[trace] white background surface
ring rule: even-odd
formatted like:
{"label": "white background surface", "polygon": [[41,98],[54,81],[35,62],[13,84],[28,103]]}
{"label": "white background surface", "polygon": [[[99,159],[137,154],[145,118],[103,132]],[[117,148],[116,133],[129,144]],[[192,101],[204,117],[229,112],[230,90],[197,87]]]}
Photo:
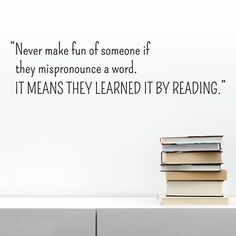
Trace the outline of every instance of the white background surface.
{"label": "white background surface", "polygon": [[[1,106],[0,129],[0,196],[141,196],[155,196],[157,192],[165,193],[165,183],[164,174],[160,173],[160,151],[159,136],[215,134],[225,134],[223,161],[229,172],[229,179],[225,184],[224,193],[228,195],[236,195],[236,161],[234,156],[235,118],[236,120],[235,103],[236,23],[233,2],[225,1],[222,6],[221,1],[199,1],[195,4],[188,1],[173,1],[160,4],[156,2],[135,3],[87,2],[83,4],[79,1],[61,3],[57,1],[32,3],[32,1],[10,1],[1,5],[1,29],[16,29],[20,31],[1,31],[1,52],[0,56],[1,66],[0,98]],[[58,38],[71,41],[71,37],[85,44],[98,38],[105,43],[123,46],[139,45],[148,40],[152,40],[152,53],[150,57],[137,59],[138,72],[137,79],[186,80],[217,80],[226,79],[226,84],[220,96],[177,96],[97,97],[17,97],[14,93],[14,80],[13,67],[15,60],[11,53],[10,40],[24,40],[31,44],[36,43],[55,42]],[[91,31],[49,32],[56,29],[95,30]],[[49,31],[39,32],[25,31],[21,29],[40,30],[48,29]],[[128,31],[114,31],[119,29]],[[107,31],[98,31],[103,28]]]}

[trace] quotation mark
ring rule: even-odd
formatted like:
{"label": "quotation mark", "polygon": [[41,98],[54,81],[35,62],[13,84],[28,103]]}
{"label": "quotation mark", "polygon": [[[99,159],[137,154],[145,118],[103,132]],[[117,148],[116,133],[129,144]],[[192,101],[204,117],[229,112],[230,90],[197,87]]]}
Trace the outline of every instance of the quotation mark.
{"label": "quotation mark", "polygon": [[16,41],[11,41],[11,44],[14,44],[15,42]]}
{"label": "quotation mark", "polygon": [[[225,83],[226,83],[226,80],[223,80],[220,82]],[[218,94],[221,94],[219,91]]]}

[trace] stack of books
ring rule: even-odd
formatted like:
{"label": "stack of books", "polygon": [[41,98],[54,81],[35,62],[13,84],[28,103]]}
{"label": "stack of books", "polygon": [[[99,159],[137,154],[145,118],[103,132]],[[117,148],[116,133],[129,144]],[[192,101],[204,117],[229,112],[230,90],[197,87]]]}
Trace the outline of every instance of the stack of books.
{"label": "stack of books", "polygon": [[227,171],[222,169],[221,170],[222,160],[222,144],[223,136],[217,136],[199,136],[177,137],[166,137],[160,139],[162,145],[161,162],[161,171],[166,172],[167,188],[166,196],[162,198],[162,203],[165,204],[228,204],[228,198],[224,197],[222,189],[223,181],[227,180]]}

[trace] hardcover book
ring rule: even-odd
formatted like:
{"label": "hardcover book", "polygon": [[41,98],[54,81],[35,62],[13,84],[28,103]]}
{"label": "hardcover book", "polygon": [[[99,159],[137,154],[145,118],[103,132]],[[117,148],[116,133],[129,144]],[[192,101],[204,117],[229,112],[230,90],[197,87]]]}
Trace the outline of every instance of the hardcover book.
{"label": "hardcover book", "polygon": [[167,181],[167,196],[216,196],[221,197],[223,196],[222,189],[222,185],[223,181]]}
{"label": "hardcover book", "polygon": [[221,169],[221,164],[192,164],[188,165],[176,164],[161,164],[161,170],[162,172],[175,171],[220,171]]}
{"label": "hardcover book", "polygon": [[172,205],[185,204],[190,205],[199,204],[205,205],[203,204],[212,205],[224,205],[229,204],[229,199],[226,197],[164,197],[162,198],[161,199],[161,203],[165,205]]}
{"label": "hardcover book", "polygon": [[162,150],[165,152],[183,152],[200,151],[221,151],[221,144],[219,143],[204,143],[192,144],[186,143],[184,144],[162,144]]}
{"label": "hardcover book", "polygon": [[191,144],[200,143],[221,143],[223,140],[223,136],[221,135],[213,135],[211,136],[194,136],[176,137],[164,137],[160,139],[161,143],[164,144],[178,144],[189,143],[187,144],[193,143]]}
{"label": "hardcover book", "polygon": [[161,162],[164,164],[222,164],[221,152],[173,152],[165,153],[167,152],[162,152],[161,155]]}
{"label": "hardcover book", "polygon": [[227,180],[227,171],[225,170],[220,170],[222,171],[212,172],[214,171],[196,172],[166,172],[166,179],[167,181],[178,180],[186,181],[193,180],[203,180],[222,181]]}

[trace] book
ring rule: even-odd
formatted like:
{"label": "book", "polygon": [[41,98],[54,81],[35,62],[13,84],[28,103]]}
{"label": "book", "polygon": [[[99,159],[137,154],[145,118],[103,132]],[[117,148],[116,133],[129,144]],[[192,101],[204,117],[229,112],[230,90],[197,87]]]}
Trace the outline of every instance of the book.
{"label": "book", "polygon": [[174,144],[193,143],[191,144],[200,143],[221,143],[223,140],[223,135],[213,135],[209,136],[194,136],[176,137],[166,137],[160,138],[160,142],[163,144]]}
{"label": "book", "polygon": [[210,180],[214,181],[219,180],[217,181],[222,181],[227,180],[227,171],[225,170],[220,170],[222,171],[212,172],[213,171],[207,172],[209,171],[203,172],[166,172],[166,177],[167,181],[178,180],[186,181],[195,180],[206,180],[210,181]]}
{"label": "book", "polygon": [[221,151],[221,144],[219,143],[205,143],[191,144],[187,143],[185,144],[162,144],[162,150],[165,152],[183,152],[200,151]]}
{"label": "book", "polygon": [[161,170],[162,172],[166,172],[171,171],[171,172],[176,171],[220,171],[221,169],[221,164],[193,164],[189,165],[175,164],[161,164]]}
{"label": "book", "polygon": [[222,189],[222,185],[223,181],[167,181],[167,192],[166,196],[194,196],[192,197],[199,196],[216,196],[221,197],[223,196]]}
{"label": "book", "polygon": [[167,152],[162,152],[161,155],[161,162],[164,164],[222,164],[221,152],[173,152],[165,153]]}
{"label": "book", "polygon": [[225,197],[164,197],[162,198],[161,199],[161,204],[168,205],[188,204],[192,204],[192,205],[196,204],[219,205],[225,205],[229,204],[229,198]]}

